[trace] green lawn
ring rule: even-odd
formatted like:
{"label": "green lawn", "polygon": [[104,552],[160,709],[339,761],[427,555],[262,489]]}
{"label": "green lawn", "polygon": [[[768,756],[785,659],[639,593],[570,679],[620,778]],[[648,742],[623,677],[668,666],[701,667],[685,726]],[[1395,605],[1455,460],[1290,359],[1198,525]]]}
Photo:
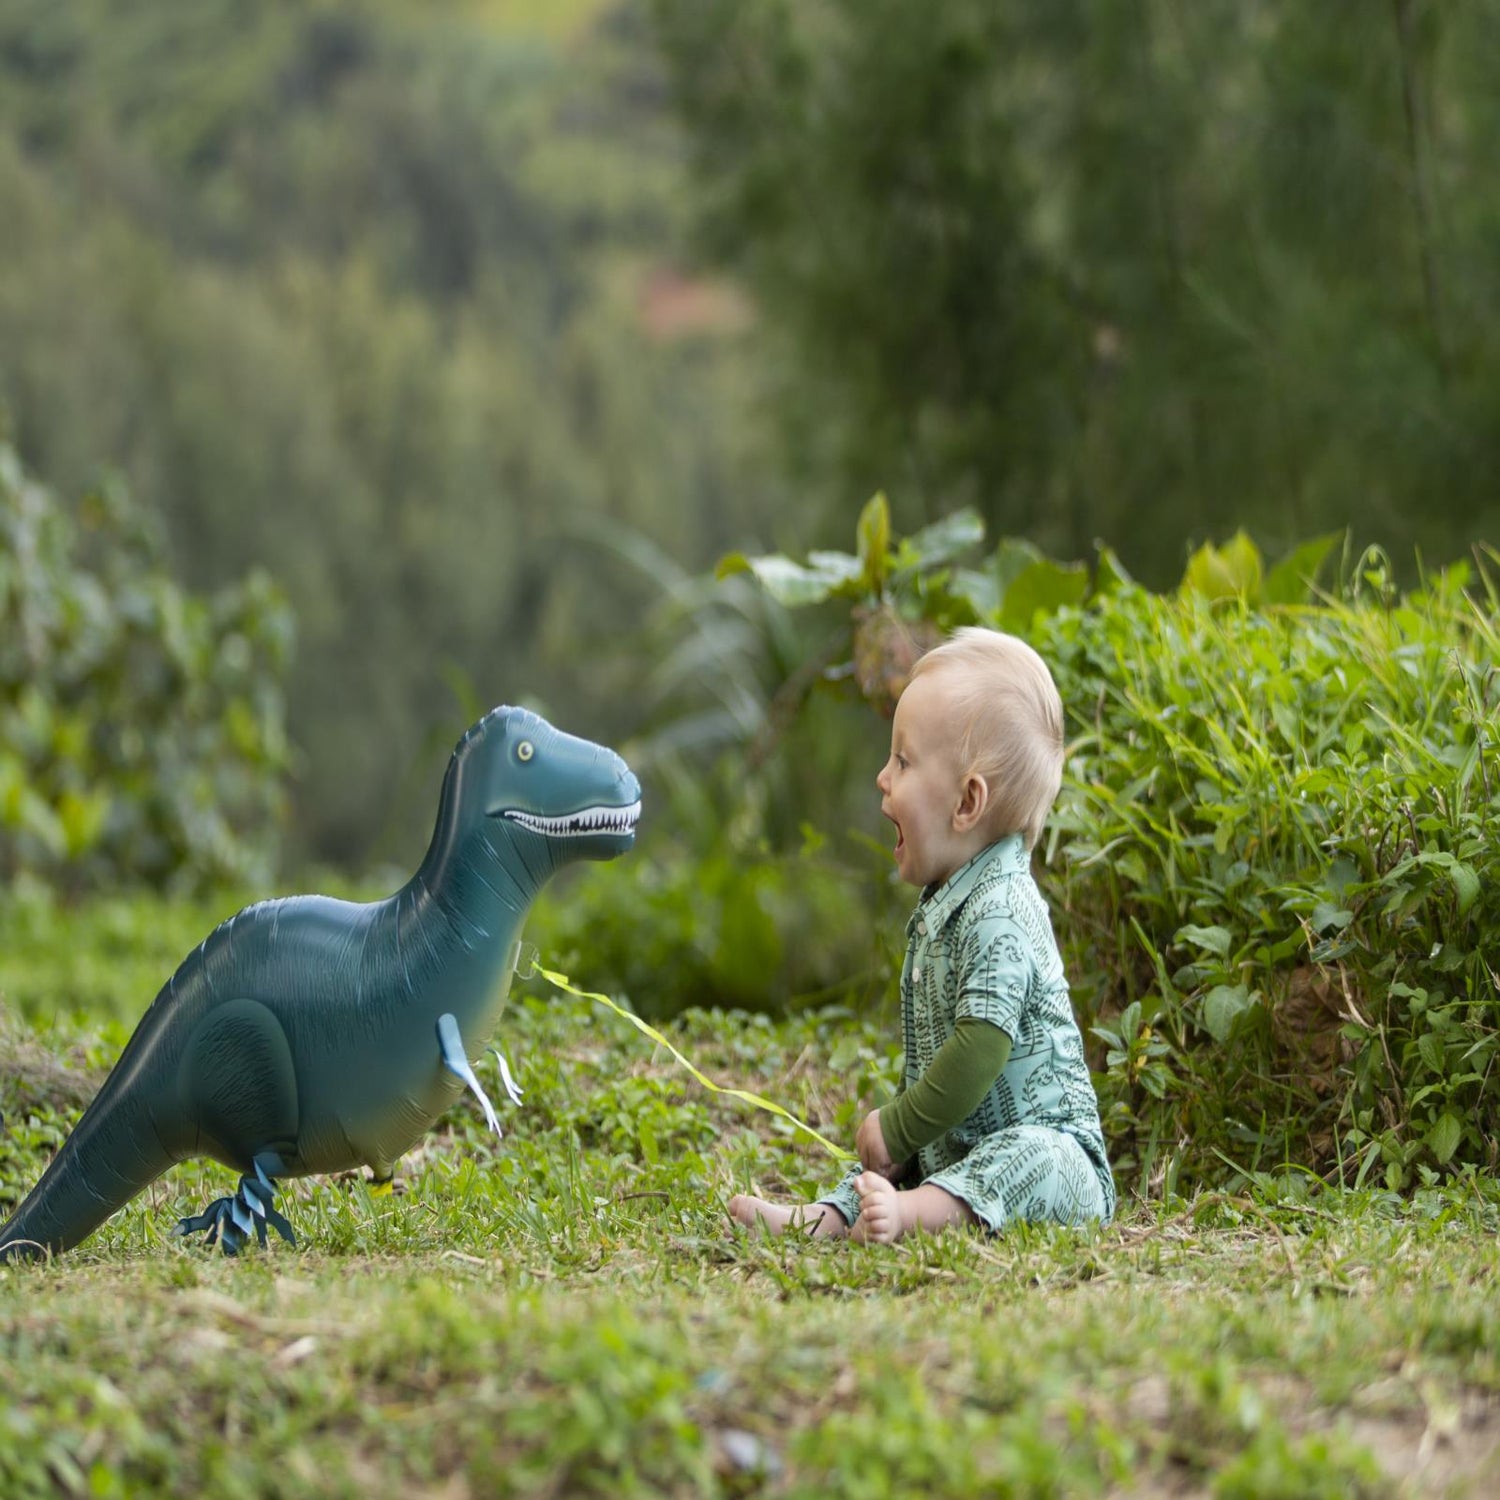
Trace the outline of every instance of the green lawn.
{"label": "green lawn", "polygon": [[[80,1249],[49,1267],[0,1269],[0,1494],[429,1495],[1374,1495],[1493,1494],[1500,1475],[1500,1321],[1494,1248],[1500,1191],[1478,1182],[1421,1194],[1339,1196],[1295,1178],[1179,1203],[1129,1203],[1109,1229],[947,1237],[880,1248],[767,1241],[722,1227],[722,1199],[752,1181],[768,1192],[814,1192],[838,1167],[783,1123],[700,1089],[618,1017],[533,981],[517,987],[501,1040],[528,1096],[495,1142],[469,1100],[404,1165],[396,1194],[376,1196],[358,1179],[293,1183],[284,1204],[303,1242],[229,1259],[168,1236],[173,1221],[232,1184],[224,1170],[190,1165],[161,1180]],[[693,1014],[669,1032],[711,1076],[764,1092],[838,1137],[848,1138],[858,1092],[891,1075],[884,1031],[838,1015],[783,1022]],[[0,1202],[29,1186],[124,1033],[74,1018],[40,1031],[10,1015],[0,1035]]]}

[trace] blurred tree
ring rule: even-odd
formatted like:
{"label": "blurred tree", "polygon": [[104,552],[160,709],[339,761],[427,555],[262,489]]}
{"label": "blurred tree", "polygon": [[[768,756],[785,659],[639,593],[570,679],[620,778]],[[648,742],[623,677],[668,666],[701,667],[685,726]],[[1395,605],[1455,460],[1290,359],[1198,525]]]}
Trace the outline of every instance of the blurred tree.
{"label": "blurred tree", "polygon": [[601,544],[603,522],[667,546],[690,568],[759,537],[770,491],[751,441],[750,392],[735,355],[747,315],[744,299],[701,285],[685,316],[663,310],[680,244],[681,146],[666,110],[664,76],[637,6],[570,5],[570,25],[508,24],[506,8],[452,0],[414,11],[391,0],[246,7],[234,1],[124,8],[98,0],[0,0],[0,399],[26,463],[62,493],[87,489],[104,466],[117,466],[160,513],[175,570],[195,588],[212,589],[260,563],[285,585],[302,627],[287,712],[302,755],[292,835],[297,854],[350,864],[415,858],[432,816],[426,791],[475,705],[529,698],[598,737],[618,737],[638,720],[637,672],[624,647],[656,589]]}
{"label": "blurred tree", "polygon": [[997,534],[1025,534],[1052,553],[1081,555],[1102,535],[1148,580],[1173,578],[1191,541],[1249,525],[1274,549],[1351,521],[1394,547],[1449,554],[1500,526],[1500,352],[1487,334],[1500,293],[1492,245],[1499,199],[1489,169],[1500,144],[1493,78],[1500,59],[1500,9],[1409,0],[1383,7],[1270,0],[1056,0],[1048,5],[961,0],[920,7],[888,0],[655,0],[654,15],[697,161],[704,252],[744,276],[765,309],[791,457],[798,471],[847,513],[849,497],[885,487],[907,527],[974,503]]}

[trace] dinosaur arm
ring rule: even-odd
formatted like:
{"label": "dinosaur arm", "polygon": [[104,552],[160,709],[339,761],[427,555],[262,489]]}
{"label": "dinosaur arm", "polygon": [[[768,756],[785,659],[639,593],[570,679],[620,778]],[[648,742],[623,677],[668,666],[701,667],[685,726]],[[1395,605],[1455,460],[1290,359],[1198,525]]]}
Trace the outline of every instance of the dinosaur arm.
{"label": "dinosaur arm", "polygon": [[479,1100],[487,1123],[499,1137],[503,1133],[493,1106],[474,1072],[465,1052],[457,1021],[452,1013],[446,1012],[439,1016],[436,1026],[442,1060],[450,1071],[460,1078]]}

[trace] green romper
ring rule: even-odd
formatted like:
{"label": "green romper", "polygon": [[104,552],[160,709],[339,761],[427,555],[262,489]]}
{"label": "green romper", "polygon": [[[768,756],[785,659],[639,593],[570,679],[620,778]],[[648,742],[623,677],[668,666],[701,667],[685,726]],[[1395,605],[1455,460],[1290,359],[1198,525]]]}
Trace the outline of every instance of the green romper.
{"label": "green romper", "polygon": [[[905,1057],[903,1090],[917,1083],[962,1018],[998,1026],[1011,1040],[1010,1054],[999,1075],[967,1118],[920,1149],[912,1179],[935,1184],[962,1200],[991,1231],[1017,1220],[1071,1222],[1111,1217],[1117,1198],[1105,1151],[1095,1095],[1048,911],[1030,872],[1029,852],[1019,833],[990,844],[938,887],[926,889],[907,927],[908,945],[901,978]],[[852,1225],[859,1212],[858,1164],[826,1198]]]}

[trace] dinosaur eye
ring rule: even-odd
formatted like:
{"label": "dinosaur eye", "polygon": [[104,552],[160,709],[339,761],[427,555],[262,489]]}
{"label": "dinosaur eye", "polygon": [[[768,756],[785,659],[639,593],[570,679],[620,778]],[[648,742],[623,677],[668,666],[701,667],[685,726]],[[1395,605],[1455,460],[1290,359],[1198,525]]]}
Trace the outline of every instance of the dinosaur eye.
{"label": "dinosaur eye", "polygon": [[533,744],[528,740],[523,740],[518,745],[516,751],[517,758],[524,763],[530,761],[535,753]]}

